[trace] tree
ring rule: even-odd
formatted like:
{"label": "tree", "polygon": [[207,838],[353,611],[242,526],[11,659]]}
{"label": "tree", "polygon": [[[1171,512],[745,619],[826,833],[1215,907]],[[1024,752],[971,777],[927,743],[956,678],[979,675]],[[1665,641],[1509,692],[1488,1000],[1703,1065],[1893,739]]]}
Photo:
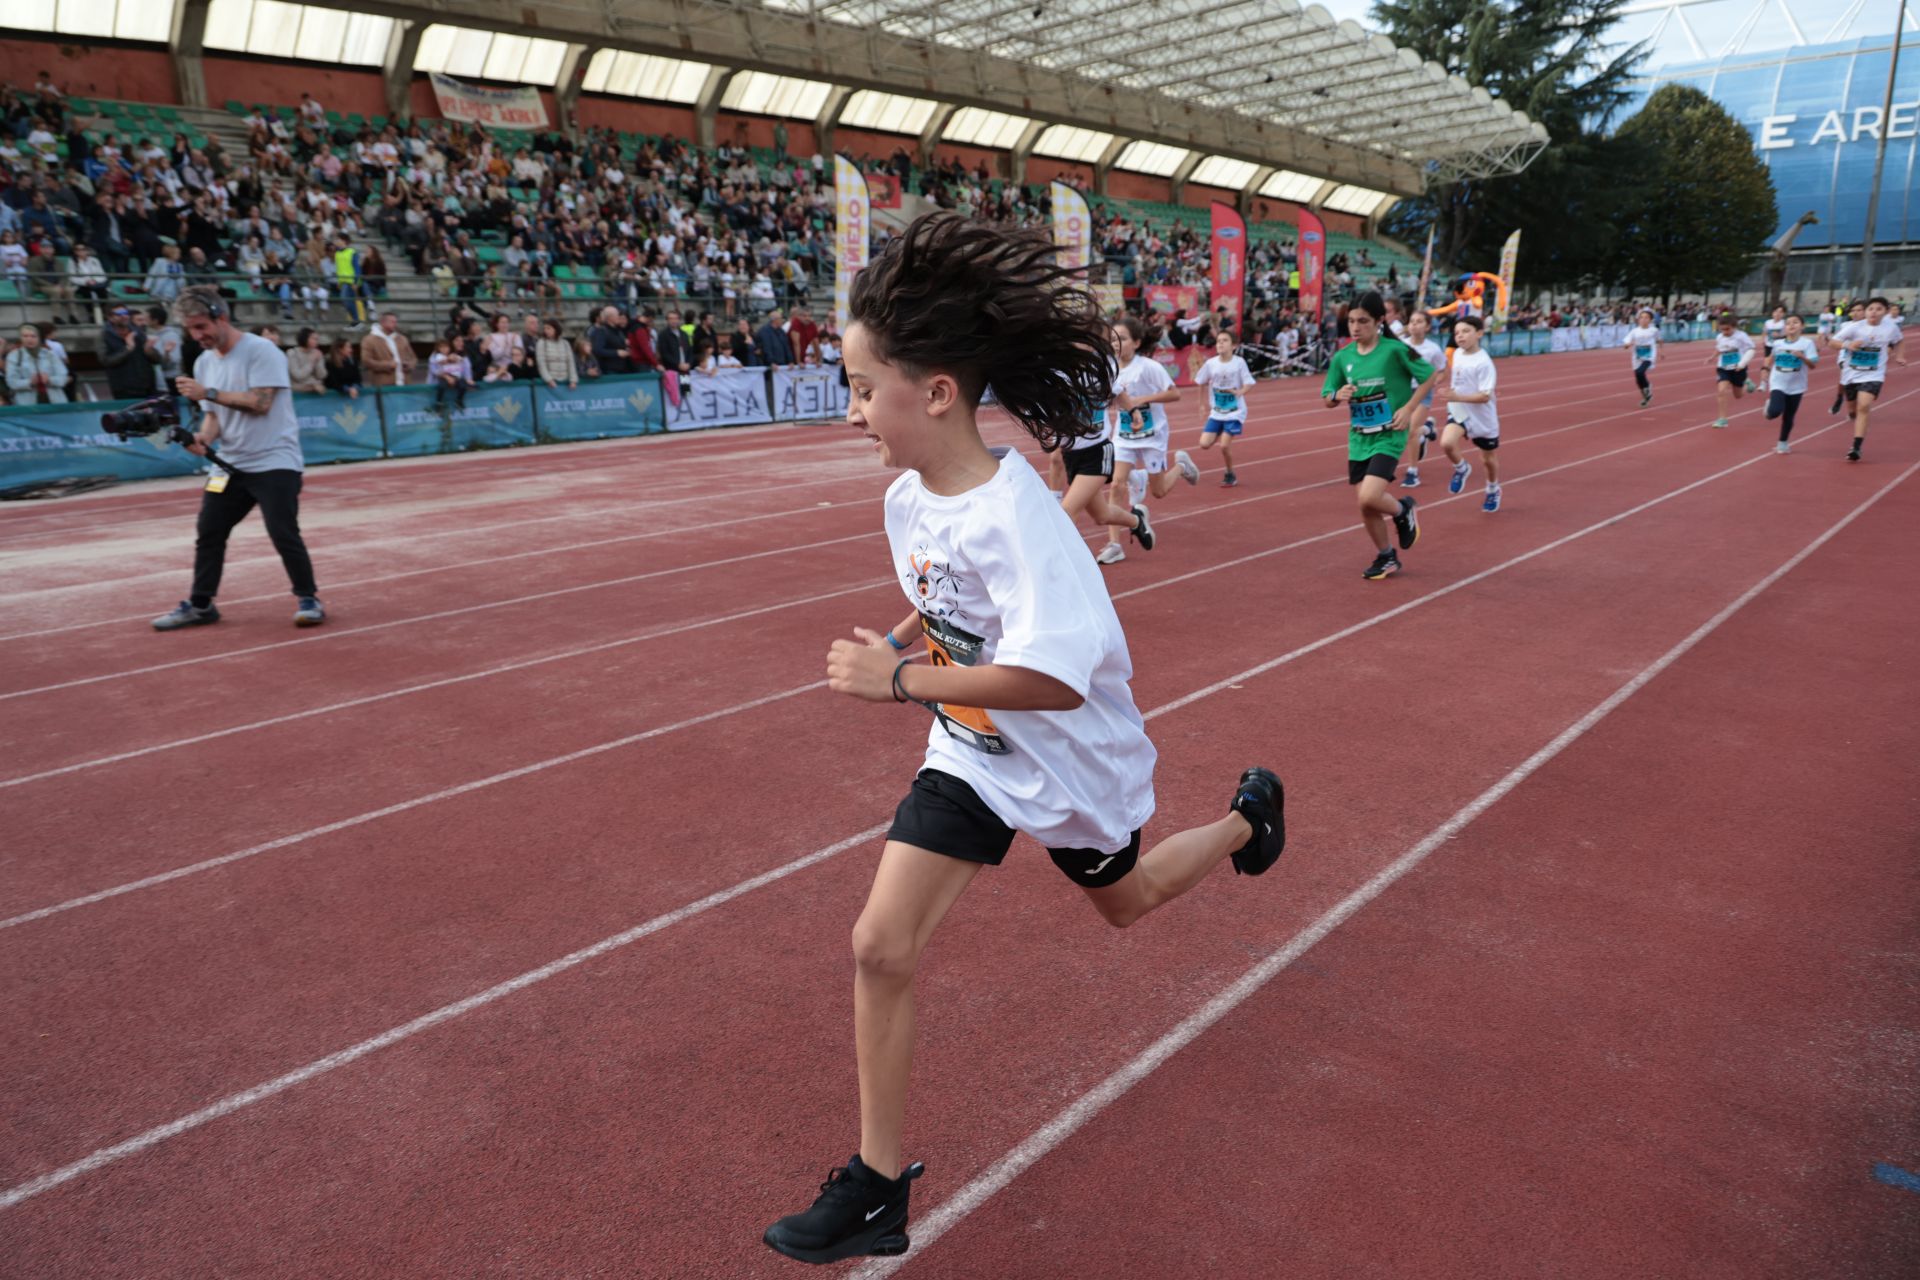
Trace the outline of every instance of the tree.
{"label": "tree", "polygon": [[1749,132],[1719,104],[1695,88],[1670,83],[1656,91],[1637,114],[1623,124],[1615,140],[1631,149],[1645,169],[1644,180],[1621,208],[1621,268],[1624,281],[1652,288],[1668,298],[1675,292],[1696,293],[1740,280],[1749,272],[1778,224],[1776,196],[1768,168],[1754,152]]}
{"label": "tree", "polygon": [[1372,20],[1390,39],[1462,77],[1546,127],[1553,141],[1521,175],[1437,184],[1421,199],[1402,201],[1387,218],[1386,231],[1412,243],[1422,242],[1430,225],[1436,229],[1436,257],[1463,269],[1493,270],[1502,243],[1513,228],[1523,229],[1520,277],[1541,284],[1571,284],[1610,276],[1617,262],[1616,201],[1636,180],[1631,153],[1605,134],[1613,116],[1632,96],[1630,81],[1646,47],[1615,51],[1611,33],[1627,0],[1377,0]]}

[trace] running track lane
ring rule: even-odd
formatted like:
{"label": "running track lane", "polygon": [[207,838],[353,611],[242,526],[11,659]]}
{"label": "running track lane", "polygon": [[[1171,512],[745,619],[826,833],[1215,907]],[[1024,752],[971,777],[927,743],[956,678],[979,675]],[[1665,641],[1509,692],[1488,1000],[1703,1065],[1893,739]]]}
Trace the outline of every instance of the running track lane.
{"label": "running track lane", "polygon": [[[1058,885],[1054,885],[1050,871],[1046,871],[1043,881],[1035,881],[1032,875],[1025,875],[1025,877],[1020,877],[1020,883],[1026,883],[1035,887],[1041,883],[1048,885],[1048,889],[1041,891],[1041,895],[1037,901],[1037,905],[1047,909],[1039,912],[1039,920],[1034,923],[1044,923],[1058,914],[1058,910],[1053,910],[1058,907]],[[823,1060],[842,1071],[845,1064],[845,1051],[836,1041],[843,1037],[844,1028],[837,1025],[828,1030],[836,1033],[831,1036],[835,1042],[835,1047],[827,1053]],[[804,937],[813,936],[816,938],[816,926],[818,922],[811,919],[799,919],[799,921],[793,921],[793,925],[799,934],[799,938],[803,941],[803,951],[804,949]],[[1044,1071],[1044,1060],[1036,1063],[1012,1063],[1012,1074],[1009,1079],[1036,1079],[1030,1075],[1023,1075],[1018,1067],[1022,1065],[1029,1065],[1038,1071]],[[1183,793],[1192,794],[1192,787],[1187,787],[1187,782],[1183,776],[1183,779],[1173,779],[1173,781],[1168,781],[1164,778],[1164,793],[1171,793],[1175,787],[1179,787]],[[768,1064],[768,1073],[785,1073],[785,1071],[791,1071],[791,1063],[787,1063],[781,1056],[778,1060]],[[1215,735],[1215,740],[1219,746],[1225,750],[1236,750],[1231,743],[1227,743],[1227,739],[1232,736],[1222,732],[1221,735]],[[1164,969],[1157,969],[1151,965],[1142,965],[1142,969],[1151,973],[1175,973],[1175,968],[1170,965]],[[1108,1044],[1112,1044],[1112,1040],[1095,1040],[1092,1043],[1084,1039],[1078,1041],[1082,1044],[1090,1044],[1099,1050],[1104,1050]],[[1020,965],[1016,965],[1016,971],[1011,971],[999,976],[1009,983],[1018,983],[1018,969],[1020,969]],[[752,925],[756,925],[755,933],[757,935],[766,928],[766,921],[746,921]],[[1060,1021],[1060,1011],[1056,1011],[1056,1020],[1053,1025],[1060,1025],[1060,1027],[1068,1027],[1071,1023],[1071,1016],[1065,1021]],[[1020,960],[1031,973],[1031,958],[1028,956],[1016,956],[1016,960]],[[864,879],[864,875],[855,875],[852,878],[852,889],[858,890],[858,883]],[[1309,708],[1308,715],[1317,720],[1317,716],[1312,716],[1316,709],[1320,712],[1326,712],[1333,708]],[[978,986],[983,990],[1004,990],[1004,988],[994,988],[984,981]],[[974,946],[967,946],[963,942],[956,947],[956,951],[963,947],[965,952],[975,952]],[[967,983],[959,984],[968,990],[973,990],[973,980],[971,976]],[[674,1052],[674,1046],[659,1046],[661,1052]],[[1008,868],[1008,879],[1014,882],[1014,867]],[[1058,1060],[1058,1044],[1051,1044],[1054,1049],[1054,1059]],[[1545,586],[1542,592],[1542,604],[1546,604],[1546,594],[1548,591]],[[845,1117],[837,1117],[836,1125],[845,1125]],[[690,931],[685,936],[685,940],[692,940],[696,937]],[[1450,785],[1457,783],[1457,779],[1441,779]],[[1192,981],[1192,975],[1188,975],[1187,985],[1198,984]],[[1549,586],[1556,580],[1550,576],[1546,580]],[[1031,938],[1024,943],[1027,948],[1031,948]],[[1022,946],[1014,946],[1014,952],[1020,952]],[[985,896],[980,896],[981,904],[985,905]],[[1129,940],[1135,936],[1147,936],[1140,932],[1140,935],[1129,935]],[[1002,955],[1006,951],[1006,947],[1002,941]],[[1472,640],[1474,635],[1467,635],[1467,642]],[[1047,1021],[1042,1021],[1036,1025],[1048,1025]],[[685,1046],[680,1046],[680,1052],[685,1052]],[[1349,796],[1355,800],[1362,796]],[[973,1054],[977,1054],[977,1048],[972,1049]],[[1058,921],[1054,921],[1054,927],[1058,927]],[[947,946],[955,946],[951,942],[947,942]],[[1592,568],[1589,563],[1588,566],[1582,566],[1582,568]],[[1192,804],[1192,800],[1187,800],[1187,804]],[[1175,950],[1185,950],[1185,948],[1175,948]],[[983,954],[993,954],[993,952],[983,952]],[[1630,526],[1622,526],[1622,528],[1630,528]],[[975,1065],[977,1065],[977,1057],[975,1057]],[[1210,889],[1217,889],[1217,887],[1210,887]],[[836,874],[840,869],[835,869]],[[747,990],[747,988],[741,988],[741,990]],[[1081,994],[1087,994],[1087,992],[1081,992]],[[1179,992],[1173,992],[1173,994],[1179,994]],[[1079,1006],[1069,1006],[1069,1010],[1070,1008]],[[188,1142],[194,1142],[194,1140],[188,1140]],[[1000,894],[995,894],[995,896],[1000,896]],[[1103,937],[1109,935],[1099,935]]]}

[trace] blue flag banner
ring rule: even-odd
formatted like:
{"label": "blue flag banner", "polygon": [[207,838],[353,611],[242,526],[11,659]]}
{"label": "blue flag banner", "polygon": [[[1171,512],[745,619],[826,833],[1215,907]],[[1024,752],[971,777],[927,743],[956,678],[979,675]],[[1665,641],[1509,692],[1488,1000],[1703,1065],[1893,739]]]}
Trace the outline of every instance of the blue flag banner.
{"label": "blue flag banner", "polygon": [[666,430],[665,403],[659,374],[649,373],[630,377],[606,377],[584,381],[575,388],[560,386],[550,389],[541,382],[531,383],[538,432],[541,440],[568,441],[630,436]]}

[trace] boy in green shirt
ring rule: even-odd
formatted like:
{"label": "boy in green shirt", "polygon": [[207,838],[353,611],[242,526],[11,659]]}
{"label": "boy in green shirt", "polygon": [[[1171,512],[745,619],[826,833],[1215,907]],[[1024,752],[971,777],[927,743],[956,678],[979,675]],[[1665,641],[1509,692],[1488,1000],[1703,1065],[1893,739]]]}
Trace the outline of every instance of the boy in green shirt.
{"label": "boy in green shirt", "polygon": [[1395,499],[1388,492],[1410,448],[1413,407],[1430,392],[1438,371],[1403,342],[1381,332],[1385,306],[1378,292],[1367,292],[1356,299],[1347,318],[1353,342],[1333,354],[1322,391],[1328,408],[1346,406],[1349,416],[1349,483],[1355,487],[1364,530],[1379,554],[1363,573],[1365,580],[1382,580],[1401,568],[1388,525],[1397,536],[1399,549],[1411,549],[1420,534],[1412,496]]}

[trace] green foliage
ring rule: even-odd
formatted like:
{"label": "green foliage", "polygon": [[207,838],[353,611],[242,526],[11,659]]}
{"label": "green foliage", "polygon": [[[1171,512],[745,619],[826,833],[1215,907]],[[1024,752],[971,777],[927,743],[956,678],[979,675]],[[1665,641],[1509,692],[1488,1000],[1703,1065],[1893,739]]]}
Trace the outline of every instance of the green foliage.
{"label": "green foliage", "polygon": [[1384,230],[1410,244],[1423,244],[1429,225],[1437,228],[1435,257],[1461,270],[1494,270],[1502,242],[1515,227],[1524,231],[1518,273],[1523,286],[1570,285],[1606,278],[1617,270],[1620,245],[1616,216],[1617,194],[1634,182],[1633,156],[1604,132],[1631,94],[1630,83],[1645,48],[1612,49],[1611,33],[1627,0],[1378,0],[1371,12],[1374,24],[1392,40],[1464,78],[1548,128],[1551,146],[1521,175],[1435,185],[1423,199],[1403,201],[1389,216]]}
{"label": "green foliage", "polygon": [[1745,277],[1777,224],[1776,194],[1767,167],[1754,152],[1748,131],[1720,105],[1693,87],[1669,84],[1656,91],[1638,113],[1621,126],[1615,141],[1629,148],[1642,167],[1642,181],[1619,201],[1621,280],[1666,294],[1698,292]]}

